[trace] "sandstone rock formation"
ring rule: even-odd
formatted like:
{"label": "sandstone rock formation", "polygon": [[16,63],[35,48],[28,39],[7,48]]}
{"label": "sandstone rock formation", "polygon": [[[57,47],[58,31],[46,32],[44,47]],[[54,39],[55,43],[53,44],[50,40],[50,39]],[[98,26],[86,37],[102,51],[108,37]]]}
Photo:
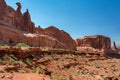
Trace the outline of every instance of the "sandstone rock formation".
{"label": "sandstone rock formation", "polygon": [[18,2],[16,3],[17,7],[17,10],[15,10],[11,7],[6,4],[5,1],[6,0],[0,0],[0,41],[2,42],[9,43],[9,42],[11,39],[13,43],[24,43],[28,44],[32,46],[39,46],[46,47],[59,48],[70,49],[74,49],[74,50],[76,49],[76,45],[74,41],[69,34],[65,32],[54,27],[49,27],[45,29],[39,28],[41,27],[36,28],[34,25],[34,24],[31,20],[30,14],[28,10],[28,8],[25,13],[22,14],[21,11],[22,5]]}
{"label": "sandstone rock formation", "polygon": [[45,47],[60,48],[65,48],[64,44],[53,38],[46,35],[33,34],[29,33],[21,33],[20,31],[13,29],[12,29],[4,26],[0,28],[0,37],[1,35],[0,40],[1,40],[7,43],[9,43],[10,40],[13,40],[11,41],[17,44],[18,43],[25,43],[30,45],[31,46],[36,46],[37,47],[38,46]]}
{"label": "sandstone rock formation", "polygon": [[111,41],[109,37],[101,36],[102,35],[97,35],[95,36],[85,36],[84,38],[76,39],[76,43],[79,48],[79,46],[82,47],[93,47],[93,48],[101,50],[102,49],[111,49]]}
{"label": "sandstone rock formation", "polygon": [[63,43],[66,48],[75,49],[76,45],[76,44],[69,34],[62,30],[60,30],[53,26],[49,26],[48,28],[43,29],[40,27],[39,26],[37,30],[36,28],[36,33],[41,34],[47,35],[58,40],[59,42]]}
{"label": "sandstone rock formation", "polygon": [[32,23],[31,20],[30,15],[28,9],[27,9],[25,13],[23,15],[24,24],[25,28],[24,26],[23,30],[29,32],[34,33],[35,29],[33,21]]}
{"label": "sandstone rock formation", "polygon": [[5,1],[3,0],[1,0],[0,3],[0,25],[2,25],[16,29],[22,31],[33,33],[34,31],[34,27],[35,29],[34,24],[31,20],[28,10],[23,14],[21,13],[21,9],[22,7],[20,3],[18,2],[15,4],[18,6],[17,10],[15,10],[11,7],[6,5]]}
{"label": "sandstone rock formation", "polygon": [[114,49],[117,50],[116,44],[114,40],[113,45]]}
{"label": "sandstone rock formation", "polygon": [[0,20],[1,20],[3,15],[4,15],[5,12],[4,11],[5,7],[7,6],[4,0],[0,0]]}

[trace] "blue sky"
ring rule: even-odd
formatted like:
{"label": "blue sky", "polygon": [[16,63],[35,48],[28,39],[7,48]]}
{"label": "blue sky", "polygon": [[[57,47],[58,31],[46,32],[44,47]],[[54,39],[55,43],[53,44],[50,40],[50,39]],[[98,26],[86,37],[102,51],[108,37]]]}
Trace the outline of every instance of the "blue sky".
{"label": "blue sky", "polygon": [[40,25],[43,28],[45,28],[52,25],[69,33],[74,39],[76,38],[80,38],[87,35],[99,35],[97,34],[104,35],[110,37],[111,37],[112,41],[116,41],[120,46],[120,0],[6,0],[7,4],[13,7],[14,7],[15,10],[17,6],[14,4],[17,2],[21,2],[22,4],[22,12],[25,12],[26,8],[27,10],[28,8],[31,15],[32,20],[35,24],[36,26]]}

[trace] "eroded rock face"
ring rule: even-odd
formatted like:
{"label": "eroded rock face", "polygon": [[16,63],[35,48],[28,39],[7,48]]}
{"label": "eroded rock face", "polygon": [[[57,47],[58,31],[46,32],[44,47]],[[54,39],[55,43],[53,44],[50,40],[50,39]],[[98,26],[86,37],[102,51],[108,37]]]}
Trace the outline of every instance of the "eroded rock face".
{"label": "eroded rock face", "polygon": [[45,29],[39,28],[41,27],[35,28],[34,24],[31,20],[30,14],[28,10],[28,8],[25,13],[22,14],[21,11],[22,5],[18,2],[16,3],[17,7],[17,10],[15,10],[11,7],[7,5],[6,4],[4,0],[0,0],[0,34],[1,38],[0,36],[0,41],[7,43],[8,43],[10,39],[11,40],[15,43],[24,43],[28,44],[32,46],[38,46],[49,47],[56,48],[71,49],[75,49],[76,47],[74,40],[73,40],[69,34],[65,32],[54,27],[49,27]]}
{"label": "eroded rock face", "polygon": [[76,43],[79,48],[79,46],[82,47],[93,47],[93,48],[101,50],[102,49],[111,49],[111,41],[109,37],[101,36],[102,35],[97,35],[95,36],[85,36],[84,38],[76,39]]}
{"label": "eroded rock face", "polygon": [[1,40],[7,43],[9,43],[10,40],[12,40],[12,42],[17,43],[25,43],[31,45],[29,46],[33,46],[37,47],[38,46],[45,47],[60,48],[65,48],[64,44],[53,38],[49,36],[45,35],[36,34],[28,33],[21,33],[20,31],[13,29],[3,26],[4,27],[0,27],[0,37],[1,35],[0,40]]}
{"label": "eroded rock face", "polygon": [[117,47],[115,42],[114,40],[113,45],[114,49],[117,50]]}
{"label": "eroded rock face", "polygon": [[60,42],[64,44],[65,48],[72,49],[74,49],[75,51],[76,45],[76,44],[69,34],[62,30],[60,30],[53,26],[49,26],[48,28],[42,29],[40,26],[36,31],[36,33],[41,34],[47,35],[58,40]]}
{"label": "eroded rock face", "polygon": [[4,0],[0,0],[0,6],[2,7],[6,7],[7,6]]}
{"label": "eroded rock face", "polygon": [[16,29],[22,31],[33,33],[35,31],[33,31],[35,26],[34,25],[34,24],[31,20],[28,10],[23,14],[21,12],[22,5],[18,2],[15,4],[18,6],[17,10],[15,10],[11,7],[6,5],[5,1],[3,0],[1,0],[0,3],[0,25],[2,25]]}
{"label": "eroded rock face", "polygon": [[28,10],[28,8],[24,14],[23,13],[24,26],[23,30],[29,32],[34,33],[35,29],[34,23],[31,21],[31,18]]}
{"label": "eroded rock face", "polygon": [[4,0],[0,0],[0,19],[2,19],[2,17],[4,14],[4,10],[7,5],[6,4]]}

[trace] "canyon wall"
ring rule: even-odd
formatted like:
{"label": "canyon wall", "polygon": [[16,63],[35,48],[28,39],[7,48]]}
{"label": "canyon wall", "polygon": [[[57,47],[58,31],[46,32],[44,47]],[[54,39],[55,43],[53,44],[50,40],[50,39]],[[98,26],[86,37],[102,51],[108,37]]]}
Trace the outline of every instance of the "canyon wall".
{"label": "canyon wall", "polygon": [[28,9],[27,9],[25,13],[22,14],[21,12],[22,6],[19,2],[16,3],[17,7],[17,10],[15,10],[11,7],[6,4],[5,1],[6,0],[0,0],[0,42],[9,43],[11,39],[14,44],[21,43],[25,43],[31,45],[29,46],[34,46],[41,47],[39,46],[45,47],[60,48],[67,49],[76,50],[76,47],[90,47],[101,50],[104,49],[104,50],[111,49],[111,41],[109,37],[101,36],[102,35],[90,36],[86,36],[83,38],[76,39],[75,42],[68,33],[53,26],[49,26],[49,27],[44,29],[39,26],[40,27],[35,27],[34,23],[31,21],[31,17],[29,12]]}
{"label": "canyon wall", "polygon": [[45,29],[43,29],[39,27],[38,28],[34,26],[34,24],[31,20],[30,14],[28,10],[28,8],[25,13],[22,14],[21,12],[22,6],[19,2],[16,3],[17,7],[17,10],[15,10],[11,7],[6,4],[5,1],[6,0],[0,0],[0,42],[9,43],[11,40],[14,43],[24,43],[28,44],[32,46],[35,46],[40,47],[40,46],[44,47],[61,48],[66,49],[70,49],[75,50],[76,48],[76,44],[69,34],[62,30],[60,30],[54,27],[49,27]]}
{"label": "canyon wall", "polygon": [[5,43],[9,43],[11,40],[12,42],[17,44],[18,43],[25,43],[30,45],[31,46],[39,47],[37,46],[41,47],[39,46],[44,47],[61,48],[66,48],[63,43],[59,42],[58,40],[53,38],[46,35],[41,35],[29,33],[21,33],[20,31],[13,29],[11,29],[7,27],[3,26],[4,27],[0,27],[0,40],[4,41]]}

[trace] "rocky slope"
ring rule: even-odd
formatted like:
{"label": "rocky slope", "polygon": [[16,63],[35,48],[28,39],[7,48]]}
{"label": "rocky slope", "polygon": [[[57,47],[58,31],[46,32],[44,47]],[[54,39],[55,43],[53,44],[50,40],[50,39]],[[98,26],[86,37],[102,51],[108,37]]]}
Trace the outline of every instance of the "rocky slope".
{"label": "rocky slope", "polygon": [[[3,46],[2,48],[0,45],[0,80],[120,80],[120,63],[119,65],[120,59],[120,55],[118,54],[114,54],[114,52],[116,52],[111,49],[111,42],[109,37],[101,36],[102,35],[91,36],[87,36],[83,38],[79,39],[73,40],[69,34],[62,30],[57,29],[56,27],[52,26],[49,27],[44,29],[40,27],[35,27],[33,22],[31,21],[30,14],[28,10],[26,10],[26,12],[22,14],[21,11],[22,6],[21,5],[18,1],[16,4],[18,7],[16,11],[5,3],[5,0],[0,0],[0,43],[7,43],[11,44],[24,43],[28,44],[33,47],[21,47],[11,46],[7,47]],[[77,51],[75,51],[76,49],[76,45],[77,47]]]}
{"label": "rocky slope", "polygon": [[[100,54],[99,52],[92,53],[89,51],[82,50],[80,51],[59,50],[51,49],[52,50],[46,49],[46,50],[38,48],[25,48],[7,47],[2,47],[4,48],[0,48],[0,54],[4,54],[2,55],[0,55],[0,80],[32,80],[32,79],[39,80],[119,80],[120,78],[120,67],[119,69],[120,63],[119,64],[120,59],[120,55],[117,55],[118,58],[114,57],[105,56],[104,54]],[[21,55],[21,57],[19,56],[17,55]],[[38,54],[35,54],[36,53]],[[24,79],[23,78],[24,76]]]}

